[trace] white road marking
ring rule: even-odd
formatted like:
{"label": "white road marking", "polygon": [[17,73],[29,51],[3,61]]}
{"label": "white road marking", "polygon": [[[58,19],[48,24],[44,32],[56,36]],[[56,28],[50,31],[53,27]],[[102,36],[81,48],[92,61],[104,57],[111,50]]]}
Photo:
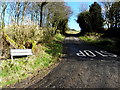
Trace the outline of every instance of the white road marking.
{"label": "white road marking", "polygon": [[95,52],[104,57],[108,57],[108,55],[105,55],[97,51],[95,51]]}
{"label": "white road marking", "polygon": [[74,37],[75,41],[79,41],[79,38]]}
{"label": "white road marking", "polygon": [[110,53],[109,53],[106,51],[100,51],[101,53],[106,54],[111,57],[117,57],[117,55]]}
{"label": "white road marking", "polygon": [[65,39],[65,40],[69,40],[69,37],[68,37],[66,38]]}
{"label": "white road marking", "polygon": [[[84,51],[86,54],[87,55],[91,57],[96,57],[96,55],[92,52],[89,50],[84,50]],[[91,55],[90,56],[90,54],[91,54]]]}
{"label": "white road marking", "polygon": [[[84,51],[79,50],[79,53],[76,53],[77,56],[81,56],[86,57],[87,56],[92,57],[96,57],[96,56],[92,51],[88,50],[82,50]],[[103,57],[117,57],[117,55],[110,53],[109,53],[106,51],[97,51],[95,50],[94,52],[102,56]]]}
{"label": "white road marking", "polygon": [[78,55],[76,56],[82,56],[86,57],[86,55],[80,50],[79,49],[79,53],[75,53]]}

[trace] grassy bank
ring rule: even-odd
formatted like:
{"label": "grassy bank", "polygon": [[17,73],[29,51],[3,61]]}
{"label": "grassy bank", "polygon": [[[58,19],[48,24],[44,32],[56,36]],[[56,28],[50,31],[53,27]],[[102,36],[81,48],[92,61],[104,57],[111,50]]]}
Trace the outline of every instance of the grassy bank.
{"label": "grassy bank", "polygon": [[80,32],[78,31],[74,31],[70,30],[65,32],[68,34],[78,34]]}
{"label": "grassy bank", "polygon": [[79,38],[84,41],[88,43],[92,44],[98,47],[112,52],[118,54],[120,54],[120,46],[119,48],[120,44],[120,40],[116,38],[104,38],[100,37],[102,36],[102,34],[94,33],[92,34],[87,34],[84,36],[80,36]]}
{"label": "grassy bank", "polygon": [[60,57],[61,57],[62,53],[62,42],[64,38],[61,34],[56,34],[58,35],[54,35],[56,36],[54,37],[49,41],[45,43],[41,43],[36,45],[35,49],[34,53],[35,52],[33,56],[26,57],[22,58],[16,58],[12,61],[11,59],[0,61],[0,87],[3,87],[8,85],[13,84],[22,80],[32,75],[39,69],[43,69],[43,70],[56,62],[58,62]]}

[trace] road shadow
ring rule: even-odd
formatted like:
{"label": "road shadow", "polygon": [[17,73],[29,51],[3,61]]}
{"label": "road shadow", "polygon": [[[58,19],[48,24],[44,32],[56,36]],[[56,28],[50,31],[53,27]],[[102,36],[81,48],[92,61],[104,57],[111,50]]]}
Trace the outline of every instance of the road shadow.
{"label": "road shadow", "polygon": [[[80,61],[99,61],[97,60],[102,61],[100,60],[105,61],[119,61],[120,59],[119,55],[116,56],[118,57],[112,57],[110,56],[104,57],[97,53],[96,52],[96,51],[100,52],[101,51],[106,51],[102,49],[101,49],[89,44],[82,41],[77,38],[72,38],[74,39],[67,37],[64,41],[63,47],[64,47],[63,51],[63,55],[65,55],[61,58],[71,60],[75,61],[73,60]],[[91,57],[87,55],[86,54],[84,51],[84,50],[88,50],[94,54],[95,54],[95,57]],[[79,49],[80,50],[87,56],[78,56],[77,53],[79,53]],[[108,52],[112,54],[114,53],[110,52]]]}
{"label": "road shadow", "polygon": [[91,58],[87,57],[80,57],[76,56],[76,54],[79,50],[90,49],[93,53],[93,50],[101,50],[93,46],[87,44],[83,42],[78,40],[77,38],[72,37],[68,37],[64,40],[63,47],[64,47],[63,52],[64,55],[61,61],[58,66],[51,71],[48,75],[41,80],[30,86],[29,88],[118,88],[119,86],[119,78],[118,74],[119,70],[118,71],[119,65],[118,67],[119,62],[108,60],[110,59],[105,59],[105,61],[102,61],[98,60],[98,56],[96,59],[92,60]]}

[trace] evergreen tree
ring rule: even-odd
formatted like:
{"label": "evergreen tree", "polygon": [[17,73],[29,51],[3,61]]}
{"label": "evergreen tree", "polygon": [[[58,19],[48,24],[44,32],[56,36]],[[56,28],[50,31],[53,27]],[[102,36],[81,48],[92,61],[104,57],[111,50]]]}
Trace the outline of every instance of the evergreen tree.
{"label": "evergreen tree", "polygon": [[101,7],[97,2],[93,2],[95,3],[91,5],[89,10],[91,18],[92,22],[91,20],[92,24],[92,30],[96,32],[97,32],[101,29],[102,29],[103,24],[103,20],[101,11]]}
{"label": "evergreen tree", "polygon": [[85,11],[83,12],[78,15],[77,23],[79,23],[79,25],[81,28],[81,33],[84,34],[86,32],[90,32],[91,30],[91,17],[89,11]]}

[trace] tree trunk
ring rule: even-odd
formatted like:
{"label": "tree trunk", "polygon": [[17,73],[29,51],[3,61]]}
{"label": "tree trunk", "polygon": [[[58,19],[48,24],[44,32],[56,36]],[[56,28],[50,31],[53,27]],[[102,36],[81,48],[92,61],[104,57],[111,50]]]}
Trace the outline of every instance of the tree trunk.
{"label": "tree trunk", "polygon": [[41,3],[40,12],[40,27],[42,27],[42,23],[43,15],[43,8],[45,4],[46,6],[47,2],[43,2]]}

